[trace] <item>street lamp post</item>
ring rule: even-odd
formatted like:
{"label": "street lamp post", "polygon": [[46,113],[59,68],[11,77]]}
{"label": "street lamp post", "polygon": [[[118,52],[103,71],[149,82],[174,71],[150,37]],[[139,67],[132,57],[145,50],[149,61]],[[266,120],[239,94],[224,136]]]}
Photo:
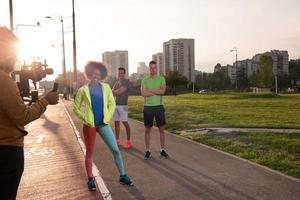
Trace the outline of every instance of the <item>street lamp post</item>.
{"label": "street lamp post", "polygon": [[193,74],[193,94],[195,90],[195,74]]}
{"label": "street lamp post", "polygon": [[9,6],[10,20],[10,30],[13,31],[13,26],[14,28],[13,23],[13,1],[11,0],[9,0]]}
{"label": "street lamp post", "polygon": [[234,47],[229,51],[231,52],[235,51],[236,55],[236,61],[235,59],[236,63],[235,61],[236,67],[236,90],[238,85],[237,82],[238,79],[237,74],[237,49],[238,48]]}
{"label": "street lamp post", "polygon": [[[74,86],[77,87],[77,60],[76,43],[76,37],[75,20],[75,9],[74,0],[72,0],[72,15],[73,31],[73,64]],[[73,88],[76,89],[78,88]]]}
{"label": "street lamp post", "polygon": [[19,27],[23,26],[28,27],[40,27],[40,23],[38,21],[36,25],[34,24],[17,24],[16,26],[16,30],[15,28],[16,32],[17,37],[18,35],[18,31]]}
{"label": "street lamp post", "polygon": [[277,73],[276,71],[275,78],[275,91],[277,95],[278,93],[278,82],[277,77]]}
{"label": "street lamp post", "polygon": [[65,50],[65,46],[64,31],[64,25],[63,16],[58,14],[56,15],[59,15],[59,18],[52,17],[50,16],[46,16],[46,18],[51,19],[60,19],[61,25],[62,43],[62,63],[63,83],[65,86],[66,82],[66,63]]}

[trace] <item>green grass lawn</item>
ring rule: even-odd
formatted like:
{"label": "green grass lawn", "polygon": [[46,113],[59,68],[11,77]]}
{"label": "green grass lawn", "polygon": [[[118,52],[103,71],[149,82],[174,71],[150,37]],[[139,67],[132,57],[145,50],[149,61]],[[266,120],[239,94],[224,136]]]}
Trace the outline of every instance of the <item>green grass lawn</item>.
{"label": "green grass lawn", "polygon": [[[253,127],[276,128],[300,128],[300,94],[286,95],[240,93],[224,94],[187,94],[175,96],[164,96],[164,103],[166,111],[167,122],[166,129],[173,133],[180,133],[181,130],[204,127]],[[288,175],[300,178],[300,134],[290,134],[286,133],[282,134],[276,133],[240,133],[210,134],[202,135],[194,135],[192,139],[238,156],[255,162],[282,172]],[[130,96],[129,101],[129,117],[143,121],[143,97],[139,96]]]}
{"label": "green grass lawn", "polygon": [[[286,95],[262,94],[239,93],[233,94],[213,94],[187,94],[175,96],[164,96],[164,103],[166,111],[167,120],[167,124],[166,128],[170,131],[180,130],[201,127],[254,127],[277,128],[300,128],[300,94]],[[129,116],[142,121],[143,116],[142,112],[143,108],[143,97],[139,96],[130,96],[129,101]]]}
{"label": "green grass lawn", "polygon": [[255,162],[268,167],[282,172],[288,175],[300,178],[300,134],[292,133],[285,133],[281,134],[277,133],[241,133],[233,132],[235,133],[216,134],[212,133],[208,134],[194,134],[191,138],[196,141],[203,143],[221,150]]}

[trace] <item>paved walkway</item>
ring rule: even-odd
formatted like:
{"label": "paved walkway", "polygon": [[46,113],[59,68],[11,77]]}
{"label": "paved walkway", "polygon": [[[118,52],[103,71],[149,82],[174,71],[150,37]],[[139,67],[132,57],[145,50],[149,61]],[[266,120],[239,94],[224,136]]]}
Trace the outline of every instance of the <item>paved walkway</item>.
{"label": "paved walkway", "polygon": [[48,108],[44,115],[39,119],[31,123],[27,127],[29,133],[25,138],[25,169],[19,189],[17,199],[22,200],[50,200],[54,199],[71,200],[77,200],[102,199],[98,192],[88,192],[86,184],[86,175],[84,165],[84,156],[67,116],[62,103],[55,106],[48,106]]}

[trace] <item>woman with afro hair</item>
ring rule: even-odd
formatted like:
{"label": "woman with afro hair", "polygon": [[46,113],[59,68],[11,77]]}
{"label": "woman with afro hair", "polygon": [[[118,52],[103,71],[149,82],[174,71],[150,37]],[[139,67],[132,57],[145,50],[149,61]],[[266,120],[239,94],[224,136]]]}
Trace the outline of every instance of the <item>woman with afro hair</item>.
{"label": "woman with afro hair", "polygon": [[[89,83],[81,87],[78,91],[75,98],[73,110],[77,117],[83,121],[83,135],[86,148],[85,165],[88,178],[87,186],[89,190],[96,190],[96,188],[92,172],[93,154],[96,135],[97,131],[111,151],[113,155],[115,163],[120,174],[120,183],[127,185],[132,185],[130,178],[126,175],[121,154],[118,147],[112,130],[110,125],[110,121],[113,115],[116,106],[112,91],[109,85],[103,82],[107,76],[107,67],[101,62],[90,61],[85,66],[85,73],[86,77],[89,81]],[[85,111],[80,111],[83,103],[85,106]]]}

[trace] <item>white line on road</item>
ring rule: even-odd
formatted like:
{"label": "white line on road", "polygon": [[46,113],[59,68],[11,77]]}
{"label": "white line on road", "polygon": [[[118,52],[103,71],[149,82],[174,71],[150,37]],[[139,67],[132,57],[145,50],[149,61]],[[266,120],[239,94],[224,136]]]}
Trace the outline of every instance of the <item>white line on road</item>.
{"label": "white line on road", "polygon": [[[95,180],[99,189],[104,200],[112,200],[112,198],[111,194],[105,184],[103,178],[102,180],[101,174],[99,170],[93,161],[93,174],[95,178]],[[76,135],[81,148],[85,155],[86,152],[86,149],[83,141],[80,136],[79,132],[76,127],[64,104],[63,102],[63,104],[65,112],[67,115],[69,119],[71,126],[73,129]]]}
{"label": "white line on road", "polygon": [[43,134],[39,134],[41,135],[36,136],[37,140],[37,143],[42,143],[43,139],[47,136]]}

